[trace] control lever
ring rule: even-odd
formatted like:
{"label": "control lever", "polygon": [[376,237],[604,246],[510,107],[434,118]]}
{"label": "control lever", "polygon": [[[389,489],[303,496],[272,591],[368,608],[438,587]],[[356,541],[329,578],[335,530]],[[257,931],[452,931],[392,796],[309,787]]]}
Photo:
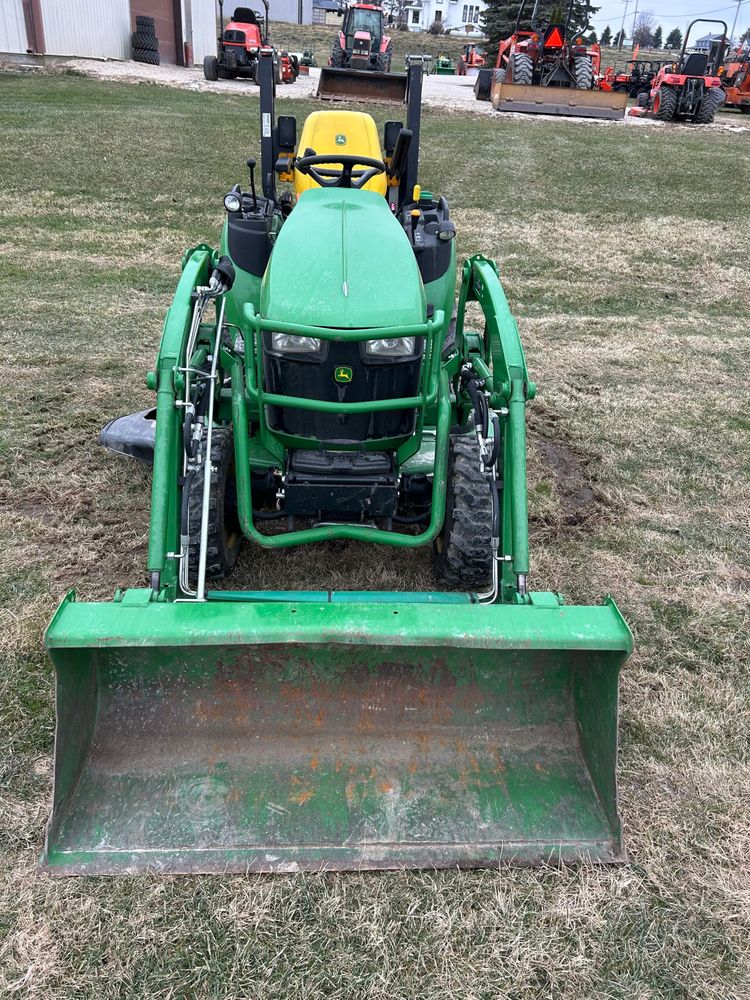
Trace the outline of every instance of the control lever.
{"label": "control lever", "polygon": [[250,177],[251,189],[253,200],[253,209],[256,214],[258,211],[258,207],[255,184],[254,172],[257,162],[255,158],[249,157],[246,162],[250,172]]}
{"label": "control lever", "polygon": [[421,211],[418,209],[414,209],[410,211],[411,225],[411,240],[413,247],[416,247],[416,231],[421,215]]}

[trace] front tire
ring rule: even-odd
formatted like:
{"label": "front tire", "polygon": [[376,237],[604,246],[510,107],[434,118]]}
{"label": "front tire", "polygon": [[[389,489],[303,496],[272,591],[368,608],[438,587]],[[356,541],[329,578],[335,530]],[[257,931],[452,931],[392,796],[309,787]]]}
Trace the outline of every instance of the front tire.
{"label": "front tire", "polygon": [[330,66],[334,68],[343,68],[344,64],[345,54],[337,40],[333,45],[331,53]]}
{"label": "front tire", "polygon": [[218,61],[216,56],[205,56],[203,66],[205,79],[212,82],[218,80]]}
{"label": "front tire", "polygon": [[472,427],[467,432],[451,434],[447,480],[445,517],[442,531],[433,544],[433,561],[437,573],[445,583],[455,589],[472,592],[486,588],[491,580],[493,555],[491,546],[492,532],[492,496],[489,484],[481,470],[479,443]]}
{"label": "front tire", "polygon": [[[233,458],[233,447],[232,432],[230,428],[214,427],[212,434],[211,461],[211,494],[210,498],[206,573],[207,579],[220,579],[230,574],[236,563],[242,540],[242,535],[234,513],[227,505],[228,486],[231,480],[231,469]],[[190,485],[188,498],[189,538],[188,557],[189,577],[192,582],[197,579],[199,563],[204,476],[202,468],[194,476]]]}
{"label": "front tire", "polygon": [[376,65],[377,71],[386,73],[390,72],[392,56],[392,51],[389,47],[385,52],[378,53]]}

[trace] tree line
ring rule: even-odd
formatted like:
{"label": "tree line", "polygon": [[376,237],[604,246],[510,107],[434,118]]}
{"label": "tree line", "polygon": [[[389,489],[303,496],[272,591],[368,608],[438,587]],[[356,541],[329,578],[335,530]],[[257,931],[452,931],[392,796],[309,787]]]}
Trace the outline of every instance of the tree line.
{"label": "tree line", "polygon": [[[560,5],[559,0],[539,0],[536,17],[532,25],[533,0],[487,0],[487,8],[481,15],[485,34],[488,38],[490,48],[494,48],[500,41],[510,36],[518,26],[519,30],[530,30],[546,23],[566,23],[569,4]],[[621,48],[626,38],[625,31],[619,30],[614,33],[608,24],[599,36],[590,21],[600,8],[592,6],[584,0],[573,0],[569,28],[571,34],[579,34],[592,44],[598,43],[603,47]],[[637,17],[631,41],[633,46],[639,45],[643,48],[676,50],[682,48],[683,36],[679,28],[672,29],[664,40],[663,29],[649,12],[640,12]]]}

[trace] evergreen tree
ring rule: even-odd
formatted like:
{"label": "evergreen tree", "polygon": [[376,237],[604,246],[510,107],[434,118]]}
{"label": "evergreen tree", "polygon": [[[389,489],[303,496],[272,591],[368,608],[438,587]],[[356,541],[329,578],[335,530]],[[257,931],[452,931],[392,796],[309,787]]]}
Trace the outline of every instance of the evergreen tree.
{"label": "evergreen tree", "polygon": [[683,41],[681,29],[675,27],[666,38],[665,48],[674,50],[681,49]]}
{"label": "evergreen tree", "polygon": [[750,41],[750,28],[749,28],[745,30],[740,39],[740,42],[743,43]]}
{"label": "evergreen tree", "polygon": [[[488,54],[492,55],[499,42],[513,34],[519,10],[521,6],[520,0],[487,0],[487,9],[480,15],[484,31],[488,38]],[[538,28],[553,20],[564,24],[567,17],[568,3],[560,4],[558,0],[539,0],[536,22]],[[583,34],[589,27],[589,19],[595,15],[600,7],[589,6],[585,0],[573,0],[573,9],[570,22],[570,35]],[[523,14],[519,26],[519,30],[531,30],[531,17],[534,6],[533,0],[528,0],[524,7]]]}
{"label": "evergreen tree", "polygon": [[611,46],[612,42],[612,33],[611,29],[609,25],[607,25],[601,35],[600,43],[602,47],[607,47]]}
{"label": "evergreen tree", "polygon": [[613,42],[613,47],[618,48],[622,48],[625,39],[625,35],[624,30],[620,29],[614,37]]}
{"label": "evergreen tree", "polygon": [[592,30],[587,40],[589,44],[593,45],[598,43],[598,39],[596,31]]}
{"label": "evergreen tree", "polygon": [[661,49],[663,42],[663,35],[662,28],[659,24],[653,32],[652,41],[652,45],[654,49]]}

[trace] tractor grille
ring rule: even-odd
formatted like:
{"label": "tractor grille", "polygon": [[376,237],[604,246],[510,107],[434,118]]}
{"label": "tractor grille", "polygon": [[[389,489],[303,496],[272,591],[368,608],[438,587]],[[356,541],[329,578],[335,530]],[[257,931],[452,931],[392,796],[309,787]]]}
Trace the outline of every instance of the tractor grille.
{"label": "tractor grille", "polygon": [[[365,355],[365,343],[323,341],[319,355],[303,357],[270,352],[271,333],[264,333],[264,391],[325,401],[356,402],[384,400],[418,395],[424,343],[422,339],[417,340],[414,355],[406,358],[372,358]],[[349,444],[378,439],[408,437],[414,432],[417,413],[414,409],[354,414],[319,413],[289,407],[267,406],[267,420],[271,430],[332,444]],[[351,380],[344,384],[336,381],[336,371],[341,368],[351,369]]]}

